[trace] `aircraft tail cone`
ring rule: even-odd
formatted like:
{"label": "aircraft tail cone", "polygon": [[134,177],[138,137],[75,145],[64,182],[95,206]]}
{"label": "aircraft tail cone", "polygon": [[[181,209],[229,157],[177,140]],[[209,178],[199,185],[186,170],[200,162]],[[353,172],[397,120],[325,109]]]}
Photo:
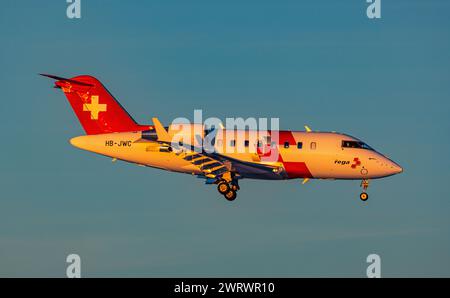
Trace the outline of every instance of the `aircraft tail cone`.
{"label": "aircraft tail cone", "polygon": [[70,139],[70,141],[69,141],[72,146],[82,149],[85,149],[85,145],[84,136],[78,136],[80,137],[75,137]]}

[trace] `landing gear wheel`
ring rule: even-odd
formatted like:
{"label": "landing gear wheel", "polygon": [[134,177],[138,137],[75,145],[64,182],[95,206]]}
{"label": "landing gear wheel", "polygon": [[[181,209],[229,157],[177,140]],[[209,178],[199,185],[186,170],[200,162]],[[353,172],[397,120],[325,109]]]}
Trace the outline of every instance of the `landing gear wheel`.
{"label": "landing gear wheel", "polygon": [[217,188],[220,194],[224,195],[230,191],[230,187],[228,183],[224,181],[223,181],[218,184]]}
{"label": "landing gear wheel", "polygon": [[369,185],[369,180],[367,179],[362,179],[361,186],[363,189],[362,193],[360,195],[360,199],[363,201],[367,201],[369,197],[369,196],[366,191],[367,191],[367,189]]}
{"label": "landing gear wheel", "polygon": [[367,201],[369,197],[367,193],[366,192],[362,192],[360,195],[360,199],[363,201]]}
{"label": "landing gear wheel", "polygon": [[236,191],[232,190],[229,190],[228,192],[224,194],[224,197],[229,201],[234,201],[236,199],[237,195]]}

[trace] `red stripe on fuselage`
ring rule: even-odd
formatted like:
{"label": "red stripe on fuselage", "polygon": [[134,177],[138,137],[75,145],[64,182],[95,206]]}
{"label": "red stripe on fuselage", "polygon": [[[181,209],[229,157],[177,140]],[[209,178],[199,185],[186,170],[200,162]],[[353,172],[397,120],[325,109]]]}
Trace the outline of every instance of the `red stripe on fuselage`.
{"label": "red stripe on fuselage", "polygon": [[304,162],[283,162],[283,164],[288,176],[288,178],[292,179],[293,178],[313,178],[309,170]]}
{"label": "red stripe on fuselage", "polygon": [[[278,150],[278,161],[283,163],[285,169],[287,174],[288,178],[292,179],[293,178],[312,178],[312,175],[307,167],[305,162],[293,162],[283,161],[283,157],[280,153],[280,150]],[[278,131],[278,144],[279,148],[283,148],[285,143],[285,142],[289,142],[290,150],[295,150],[297,147],[296,140],[295,140],[291,131]],[[301,149],[296,149],[299,150],[298,154],[301,154]],[[271,136],[273,134],[270,132]]]}

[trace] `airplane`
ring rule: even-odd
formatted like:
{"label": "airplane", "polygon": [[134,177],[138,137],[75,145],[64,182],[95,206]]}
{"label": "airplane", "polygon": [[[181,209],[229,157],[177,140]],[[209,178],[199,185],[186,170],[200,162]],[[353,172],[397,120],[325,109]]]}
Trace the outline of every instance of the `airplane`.
{"label": "airplane", "polygon": [[[188,124],[188,130],[181,130],[173,124],[165,127],[156,117],[152,119],[154,125],[143,125],[136,122],[98,79],[92,76],[84,75],[68,78],[45,74],[40,74],[55,80],[54,87],[63,91],[86,134],[70,139],[70,143],[77,148],[109,157],[114,161],[120,160],[144,166],[193,175],[205,179],[205,184],[215,184],[219,193],[229,201],[234,201],[240,188],[238,180],[247,179],[276,180],[303,179],[302,185],[312,179],[332,179],[361,180],[362,191],[359,196],[362,201],[368,201],[367,189],[371,180],[390,176],[403,172],[402,167],[362,141],[349,135],[335,132],[315,132],[305,125],[305,131],[269,130],[255,132],[244,129],[227,130],[222,126],[218,128],[208,128],[202,124]],[[209,149],[201,144],[207,138],[211,139]],[[182,141],[173,142],[174,136],[183,136]]]}

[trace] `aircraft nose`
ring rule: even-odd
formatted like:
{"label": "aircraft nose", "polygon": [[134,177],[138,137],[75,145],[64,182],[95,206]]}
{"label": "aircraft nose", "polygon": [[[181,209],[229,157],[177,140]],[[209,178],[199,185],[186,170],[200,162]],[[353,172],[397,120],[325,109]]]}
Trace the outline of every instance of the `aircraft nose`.
{"label": "aircraft nose", "polygon": [[394,174],[398,174],[403,172],[403,168],[399,165],[394,162],[391,162],[391,163],[390,167],[393,173]]}

